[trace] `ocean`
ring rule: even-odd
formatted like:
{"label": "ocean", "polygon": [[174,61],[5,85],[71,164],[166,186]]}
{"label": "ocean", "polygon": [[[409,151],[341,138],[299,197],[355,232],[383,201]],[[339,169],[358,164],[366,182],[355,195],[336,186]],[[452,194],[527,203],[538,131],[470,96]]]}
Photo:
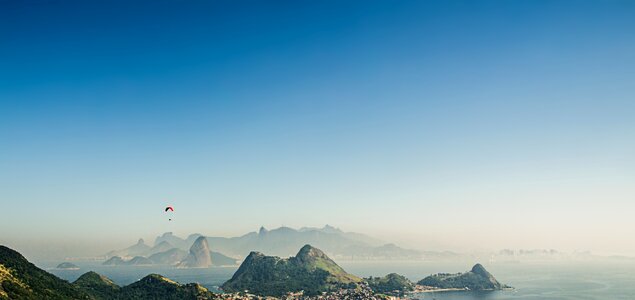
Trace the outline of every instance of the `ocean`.
{"label": "ocean", "polygon": [[[508,291],[474,292],[469,291],[426,293],[412,295],[412,298],[422,299],[453,300],[530,300],[538,299],[555,300],[580,300],[635,299],[635,261],[623,261],[597,262],[556,262],[534,263],[493,263],[484,265],[500,282],[514,287],[516,289]],[[215,267],[207,269],[179,269],[164,267],[116,267],[104,266],[94,263],[79,263],[80,270],[59,270],[51,269],[52,264],[44,267],[52,273],[66,280],[73,281],[83,273],[91,270],[107,276],[120,285],[129,284],[151,273],[157,273],[182,283],[197,282],[212,290],[217,290],[218,286],[231,277],[237,267]],[[404,275],[415,281],[433,273],[446,272],[459,272],[469,270],[473,264],[462,262],[429,262],[425,261],[409,262],[338,262],[346,271],[359,276],[382,276],[392,272]]]}

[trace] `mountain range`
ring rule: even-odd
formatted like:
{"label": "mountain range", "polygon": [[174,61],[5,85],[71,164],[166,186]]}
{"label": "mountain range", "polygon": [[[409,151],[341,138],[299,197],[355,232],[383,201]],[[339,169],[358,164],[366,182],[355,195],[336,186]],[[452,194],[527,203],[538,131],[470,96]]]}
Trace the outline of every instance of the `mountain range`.
{"label": "mountain range", "polygon": [[[236,237],[207,237],[210,247],[216,251],[232,257],[244,257],[252,251],[257,251],[283,257],[293,256],[297,250],[304,245],[310,244],[322,249],[331,256],[337,259],[357,260],[374,259],[421,259],[424,255],[420,251],[406,249],[390,244],[360,233],[346,232],[331,226],[327,225],[321,228],[305,227],[298,229],[283,227],[271,230],[262,227],[256,232],[252,232]],[[193,233],[186,238],[181,238],[169,232],[155,238],[155,246],[165,242],[184,250],[191,246],[195,240],[202,235]],[[140,248],[133,246],[124,250],[128,254],[131,248]]]}
{"label": "mountain range", "polygon": [[189,252],[172,246],[168,241],[161,241],[153,247],[146,246],[141,238],[137,244],[125,249],[109,252],[109,254],[141,254],[125,260],[122,256],[113,256],[106,260],[103,265],[117,266],[124,265],[134,266],[157,265],[169,265],[181,268],[207,268],[213,266],[236,265],[238,260],[218,252],[211,251],[207,241],[207,237],[199,236],[189,248]]}

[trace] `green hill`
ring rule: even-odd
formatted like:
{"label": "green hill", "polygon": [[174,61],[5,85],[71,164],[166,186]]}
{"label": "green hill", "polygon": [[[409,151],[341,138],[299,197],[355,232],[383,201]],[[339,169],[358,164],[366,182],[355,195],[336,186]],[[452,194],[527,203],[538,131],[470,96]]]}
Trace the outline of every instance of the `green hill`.
{"label": "green hill", "polygon": [[498,290],[506,287],[502,285],[480,264],[476,264],[469,272],[452,274],[444,273],[429,276],[419,281],[417,284],[439,288],[453,288],[462,289],[466,288],[470,290]]}
{"label": "green hill", "polygon": [[140,300],[153,300],[158,299],[173,300],[180,299],[187,300],[189,299],[196,300],[217,299],[217,296],[198,284],[192,283],[183,285],[157,274],[151,274],[134,283],[120,288],[106,277],[94,272],[88,272],[77,279],[74,283],[77,287],[85,291],[95,299],[100,300],[118,299],[125,300],[129,299]]}
{"label": "green hill", "polygon": [[17,252],[6,247],[0,245],[0,299],[5,300],[103,300],[109,299],[127,300],[131,299],[138,300],[197,300],[218,299],[218,295],[213,294],[203,287],[197,284],[180,284],[162,276],[155,274],[149,275],[136,282],[124,287],[120,287],[106,277],[94,272],[88,272],[82,275],[72,284],[57,277],[33,265]]}
{"label": "green hill", "polygon": [[196,300],[215,299],[218,297],[198,284],[192,283],[183,285],[157,274],[151,274],[136,282],[122,288],[116,299],[155,300],[153,299],[172,300]]}
{"label": "green hill", "polygon": [[82,290],[86,292],[92,296],[97,299],[112,299],[116,297],[120,289],[113,281],[106,277],[95,272],[91,271],[80,276],[73,284]]}
{"label": "green hill", "polygon": [[369,286],[374,292],[386,294],[390,294],[401,295],[406,292],[414,290],[415,285],[410,280],[403,276],[395,273],[391,273],[383,277],[373,277],[365,278]]}
{"label": "green hill", "polygon": [[70,283],[59,278],[37,267],[25,259],[22,255],[15,251],[4,246],[0,246],[0,299],[24,300],[59,299],[92,299],[89,295]]}
{"label": "green hill", "polygon": [[269,296],[278,296],[290,292],[304,291],[309,296],[343,287],[354,287],[363,280],[355,276],[347,273],[320,250],[309,245],[305,245],[294,257],[284,259],[274,256],[267,256],[258,252],[251,252],[230,280],[223,284],[222,289],[229,292],[235,292],[247,290],[251,293]]}

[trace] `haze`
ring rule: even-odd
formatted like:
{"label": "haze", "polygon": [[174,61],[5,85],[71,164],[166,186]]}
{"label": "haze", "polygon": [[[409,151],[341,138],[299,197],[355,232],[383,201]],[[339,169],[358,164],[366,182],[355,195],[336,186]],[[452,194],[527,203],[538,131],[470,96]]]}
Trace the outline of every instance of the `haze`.
{"label": "haze", "polygon": [[[588,250],[603,254],[635,254],[635,107],[635,3],[626,1],[513,1],[485,2],[425,1],[237,3],[201,1],[163,2],[23,1],[0,4],[0,199],[3,208],[0,220],[0,242],[33,254],[37,247],[92,255],[164,233],[234,236],[265,227],[337,226],[417,249],[465,251],[508,248],[553,248],[565,251]],[[167,205],[175,206],[172,222],[162,210]]]}

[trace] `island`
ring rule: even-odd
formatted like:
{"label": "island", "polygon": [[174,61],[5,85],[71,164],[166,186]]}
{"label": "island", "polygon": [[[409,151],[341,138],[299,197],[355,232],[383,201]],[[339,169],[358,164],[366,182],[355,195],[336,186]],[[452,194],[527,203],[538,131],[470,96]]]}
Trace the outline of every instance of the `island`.
{"label": "island", "polygon": [[449,290],[499,290],[510,287],[500,283],[480,264],[475,264],[471,270],[463,273],[457,273],[453,274],[447,273],[441,273],[429,276],[416,283],[420,286],[421,291],[433,291],[442,289]]}
{"label": "island", "polygon": [[76,265],[72,263],[68,262],[64,262],[59,264],[56,266],[56,269],[65,270],[79,270],[80,268]]}

